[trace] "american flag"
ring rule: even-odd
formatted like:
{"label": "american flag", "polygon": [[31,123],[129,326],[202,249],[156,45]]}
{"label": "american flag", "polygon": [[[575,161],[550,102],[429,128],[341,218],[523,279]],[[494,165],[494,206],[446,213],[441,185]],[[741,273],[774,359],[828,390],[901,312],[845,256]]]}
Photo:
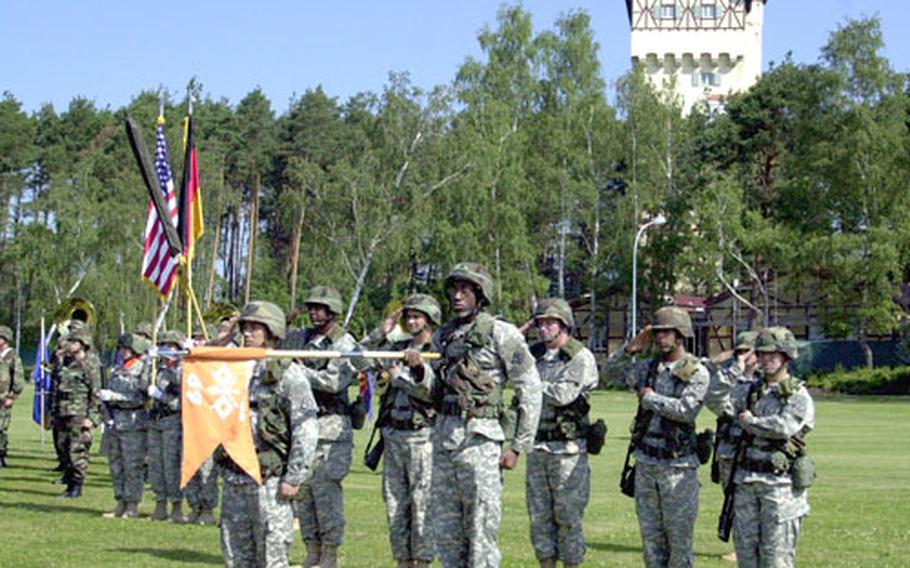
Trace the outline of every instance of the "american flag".
{"label": "american flag", "polygon": [[[167,297],[177,276],[178,260],[170,253],[164,228],[150,199],[144,237],[144,250],[142,266],[142,279],[158,290],[162,297]],[[169,163],[168,152],[164,131],[164,119],[159,119],[156,131],[155,169],[161,189],[165,194],[167,211],[171,222],[176,228],[178,219],[177,197]]]}

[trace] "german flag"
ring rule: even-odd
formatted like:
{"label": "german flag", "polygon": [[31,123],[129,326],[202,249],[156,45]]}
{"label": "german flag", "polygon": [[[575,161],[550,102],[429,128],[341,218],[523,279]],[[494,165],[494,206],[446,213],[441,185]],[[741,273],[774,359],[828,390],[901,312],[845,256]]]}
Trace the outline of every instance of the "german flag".
{"label": "german flag", "polygon": [[188,263],[192,261],[196,241],[202,236],[204,228],[203,223],[202,199],[198,168],[198,159],[194,141],[192,116],[187,116],[185,124],[185,152],[183,174],[179,197],[178,231],[183,245],[183,253]]}

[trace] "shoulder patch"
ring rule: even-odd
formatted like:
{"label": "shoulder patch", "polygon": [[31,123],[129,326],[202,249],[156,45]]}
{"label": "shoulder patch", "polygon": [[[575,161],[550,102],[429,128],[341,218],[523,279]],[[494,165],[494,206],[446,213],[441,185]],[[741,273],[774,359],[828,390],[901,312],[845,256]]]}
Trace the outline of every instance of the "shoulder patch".
{"label": "shoulder patch", "polygon": [[699,366],[698,359],[694,356],[688,353],[685,358],[676,366],[673,372],[674,376],[683,382],[689,382],[693,376],[697,373]]}

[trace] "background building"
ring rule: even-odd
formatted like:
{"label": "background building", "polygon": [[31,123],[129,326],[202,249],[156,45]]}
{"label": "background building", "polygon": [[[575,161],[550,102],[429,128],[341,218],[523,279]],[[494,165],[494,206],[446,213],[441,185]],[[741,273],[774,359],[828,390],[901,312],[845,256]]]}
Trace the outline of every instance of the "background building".
{"label": "background building", "polygon": [[631,29],[631,55],[633,64],[642,64],[648,77],[658,90],[673,87],[681,98],[684,112],[688,113],[694,104],[707,99],[710,107],[720,106],[730,94],[747,89],[757,81],[762,69],[762,32],[765,0],[625,0]]}

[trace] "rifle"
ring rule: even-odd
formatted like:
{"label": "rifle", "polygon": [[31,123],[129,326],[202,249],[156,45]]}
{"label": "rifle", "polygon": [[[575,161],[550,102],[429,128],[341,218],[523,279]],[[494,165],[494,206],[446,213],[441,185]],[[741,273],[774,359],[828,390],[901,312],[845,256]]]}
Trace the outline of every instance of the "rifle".
{"label": "rifle", "polygon": [[[641,402],[639,401],[638,409],[632,423],[630,441],[626,455],[619,485],[622,493],[629,497],[635,497],[635,465],[630,463],[632,454],[634,453],[635,448],[643,439],[647,432],[649,424],[653,416],[653,412],[642,408]],[[646,379],[645,386],[650,386],[652,377],[655,373],[658,361],[656,359],[649,364],[648,374]]]}
{"label": "rifle", "polygon": [[[752,436],[743,431],[738,443],[733,463],[730,470],[729,475],[724,485],[724,500],[718,520],[717,537],[724,542],[729,542],[730,535],[732,530],[735,513],[734,509],[735,491],[735,485],[734,481],[739,465],[743,461],[746,451],[752,440]],[[759,390],[754,383],[750,385],[747,397],[747,408],[751,410],[755,403]]]}
{"label": "rifle", "polygon": [[744,433],[738,444],[734,460],[727,479],[724,485],[724,499],[721,511],[718,520],[717,537],[724,542],[729,542],[730,535],[732,531],[734,516],[735,485],[734,480],[739,464],[743,459],[747,448],[749,444],[749,437]]}

